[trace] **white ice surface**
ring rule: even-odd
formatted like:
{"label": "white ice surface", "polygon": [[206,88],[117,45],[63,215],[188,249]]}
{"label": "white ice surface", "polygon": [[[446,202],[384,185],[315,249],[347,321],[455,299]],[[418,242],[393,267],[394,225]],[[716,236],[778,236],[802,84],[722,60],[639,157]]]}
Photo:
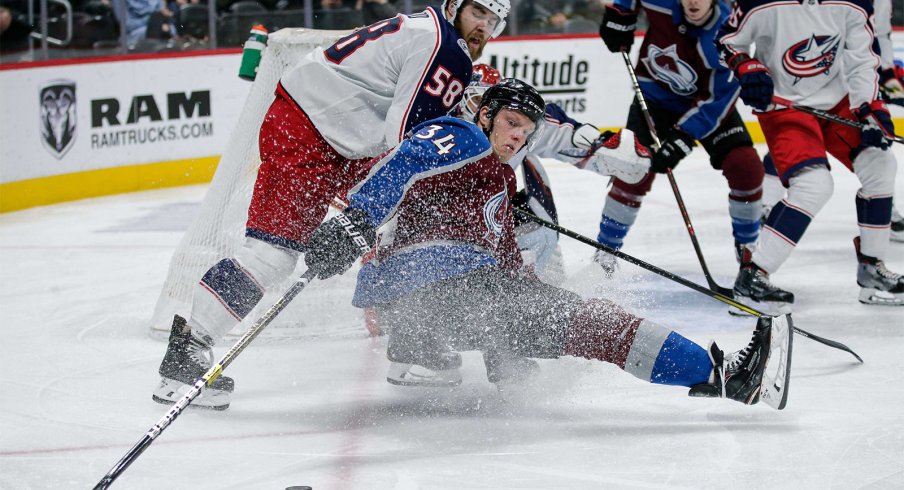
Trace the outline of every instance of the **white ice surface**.
{"label": "white ice surface", "polygon": [[[773,282],[796,293],[795,320],[798,327],[847,344],[867,361],[861,366],[847,353],[795,336],[789,407],[780,413],[762,405],[748,407],[730,401],[687,398],[684,389],[646,384],[606,364],[568,358],[542,361],[541,377],[505,399],[485,380],[482,363],[475,353],[465,353],[464,383],[459,389],[429,391],[391,386],[385,382],[385,343],[364,334],[251,344],[225,372],[237,380],[232,407],[223,413],[188,409],[118,478],[114,489],[282,489],[291,485],[311,485],[315,489],[472,489],[725,488],[904,489],[904,308],[865,306],[858,303],[854,251],[856,178],[840,165],[835,165],[836,192]],[[165,344],[148,336],[148,322],[174,246],[206,188],[199,186],[93,199],[0,215],[0,489],[91,488],[168,410],[149,399]],[[668,325],[701,344],[713,338],[730,351],[745,345],[754,321],[728,316],[724,304],[625,263],[615,282],[601,282],[587,246],[561,238],[570,287],[589,294],[596,290],[629,306],[633,311]],[[730,287],[735,273],[724,182],[699,150],[675,172],[710,268],[719,283]],[[699,283],[703,277],[666,179],[659,178],[623,251]],[[594,237],[607,180],[560,165],[549,166],[563,225]],[[887,263],[892,270],[904,272],[904,244],[891,244]],[[904,171],[898,174],[896,192],[904,197]]]}

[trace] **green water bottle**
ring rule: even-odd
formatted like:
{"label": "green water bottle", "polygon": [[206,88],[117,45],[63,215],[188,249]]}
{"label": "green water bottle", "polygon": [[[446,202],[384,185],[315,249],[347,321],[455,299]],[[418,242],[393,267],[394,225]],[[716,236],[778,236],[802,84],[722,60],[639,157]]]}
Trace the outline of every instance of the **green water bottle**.
{"label": "green water bottle", "polygon": [[255,79],[262,56],[263,52],[266,47],[268,36],[268,30],[261,24],[255,26],[251,29],[249,39],[244,43],[243,52],[239,73],[239,77],[245,80],[252,81]]}

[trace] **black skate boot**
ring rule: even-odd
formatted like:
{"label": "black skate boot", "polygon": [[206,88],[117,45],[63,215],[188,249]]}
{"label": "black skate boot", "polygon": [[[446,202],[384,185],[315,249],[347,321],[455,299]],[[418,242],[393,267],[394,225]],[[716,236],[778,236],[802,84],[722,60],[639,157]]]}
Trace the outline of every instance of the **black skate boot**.
{"label": "black skate boot", "polygon": [[460,370],[461,362],[461,356],[456,351],[439,353],[429,362],[423,359],[419,359],[415,362],[406,362],[406,360],[394,360],[390,356],[390,364],[386,378],[388,383],[400,386],[437,388],[452,387],[460,385],[462,381]]}
{"label": "black skate boot", "polygon": [[[752,253],[749,249],[745,248],[742,255],[741,267],[733,289],[735,299],[742,303],[746,303],[764,313],[775,316],[790,313],[794,299],[794,295],[771,284],[767,273],[750,260]],[[731,306],[729,313],[740,316],[746,316],[750,314]]]}
{"label": "black skate boot", "polygon": [[619,269],[617,257],[603,250],[598,250],[594,253],[593,260],[598,264],[599,264],[606,278],[611,279]]}
{"label": "black skate boot", "polygon": [[748,257],[751,255],[754,249],[754,243],[741,243],[736,240],[734,242],[734,248],[736,260],[738,264],[741,264],[745,257],[745,253],[749,254]]}
{"label": "black skate boot", "polygon": [[387,357],[390,363],[386,378],[388,383],[400,386],[438,388],[456,387],[462,383],[460,369],[462,363],[461,355],[453,351],[440,339],[429,332],[425,332],[417,328],[411,328],[407,325],[396,325],[389,329],[389,340],[387,348]]}
{"label": "black skate boot", "polygon": [[[187,320],[176,314],[173,322],[167,350],[158,371],[162,379],[159,385],[153,394],[153,400],[159,403],[167,404],[176,402],[190,390],[195,381],[209,370],[213,363],[213,354],[209,345],[195,338],[188,332],[183,332]],[[192,402],[192,406],[202,407],[217,410],[224,410],[229,407],[230,396],[235,386],[232,378],[221,375],[215,379],[211,385],[204,388],[199,396]]]}
{"label": "black skate boot", "polygon": [[487,377],[490,382],[496,384],[499,389],[504,389],[508,387],[522,383],[538,374],[540,369],[539,365],[535,360],[520,356],[510,352],[505,352],[497,350],[483,352],[483,356],[487,372]]}
{"label": "black skate boot", "polygon": [[789,315],[778,317],[759,317],[756,329],[748,346],[739,351],[725,355],[713,341],[709,347],[709,355],[714,367],[711,382],[692,386],[689,391],[689,397],[715,397],[728,398],[749,405],[755,404],[761,400],[780,411],[787,403],[793,327]]}
{"label": "black skate boot", "polygon": [[899,306],[904,306],[904,276],[890,271],[886,267],[883,261],[864,255],[860,251],[860,237],[854,237],[854,244],[859,264],[858,265],[857,282],[861,288],[859,299],[860,303],[869,304]]}

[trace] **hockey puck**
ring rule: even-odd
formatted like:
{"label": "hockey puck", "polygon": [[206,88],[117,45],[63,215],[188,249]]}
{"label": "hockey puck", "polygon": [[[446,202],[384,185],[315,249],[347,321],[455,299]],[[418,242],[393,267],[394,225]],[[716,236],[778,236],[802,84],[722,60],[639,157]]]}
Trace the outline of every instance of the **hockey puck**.
{"label": "hockey puck", "polygon": [[289,486],[291,487],[286,487],[286,489],[284,490],[312,490],[312,487],[308,486]]}

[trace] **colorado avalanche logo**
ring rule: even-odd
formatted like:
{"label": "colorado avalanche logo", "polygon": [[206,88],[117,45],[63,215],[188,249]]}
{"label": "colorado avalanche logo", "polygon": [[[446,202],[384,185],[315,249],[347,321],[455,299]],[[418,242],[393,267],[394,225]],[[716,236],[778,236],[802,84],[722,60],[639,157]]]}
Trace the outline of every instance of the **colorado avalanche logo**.
{"label": "colorado avalanche logo", "polygon": [[484,205],[483,210],[484,222],[487,228],[484,238],[495,243],[501,236],[503,227],[500,219],[501,211],[504,205],[507,201],[507,193],[502,191],[489,199]]}
{"label": "colorado avalanche logo", "polygon": [[810,37],[791,46],[782,57],[783,68],[791,75],[795,77],[794,84],[802,78],[813,77],[822,74],[827,74],[834,63],[839,45],[839,36],[823,36],[811,35]]}
{"label": "colorado avalanche logo", "polygon": [[53,80],[40,89],[40,111],[42,143],[57,159],[61,159],[72,146],[75,140],[76,124],[76,86],[74,82],[67,80]]}
{"label": "colorado avalanche logo", "polygon": [[696,83],[698,76],[691,66],[678,57],[676,44],[663,49],[651,44],[648,48],[646,57],[642,59],[648,71],[655,79],[668,85],[676,95],[687,96],[697,91]]}

